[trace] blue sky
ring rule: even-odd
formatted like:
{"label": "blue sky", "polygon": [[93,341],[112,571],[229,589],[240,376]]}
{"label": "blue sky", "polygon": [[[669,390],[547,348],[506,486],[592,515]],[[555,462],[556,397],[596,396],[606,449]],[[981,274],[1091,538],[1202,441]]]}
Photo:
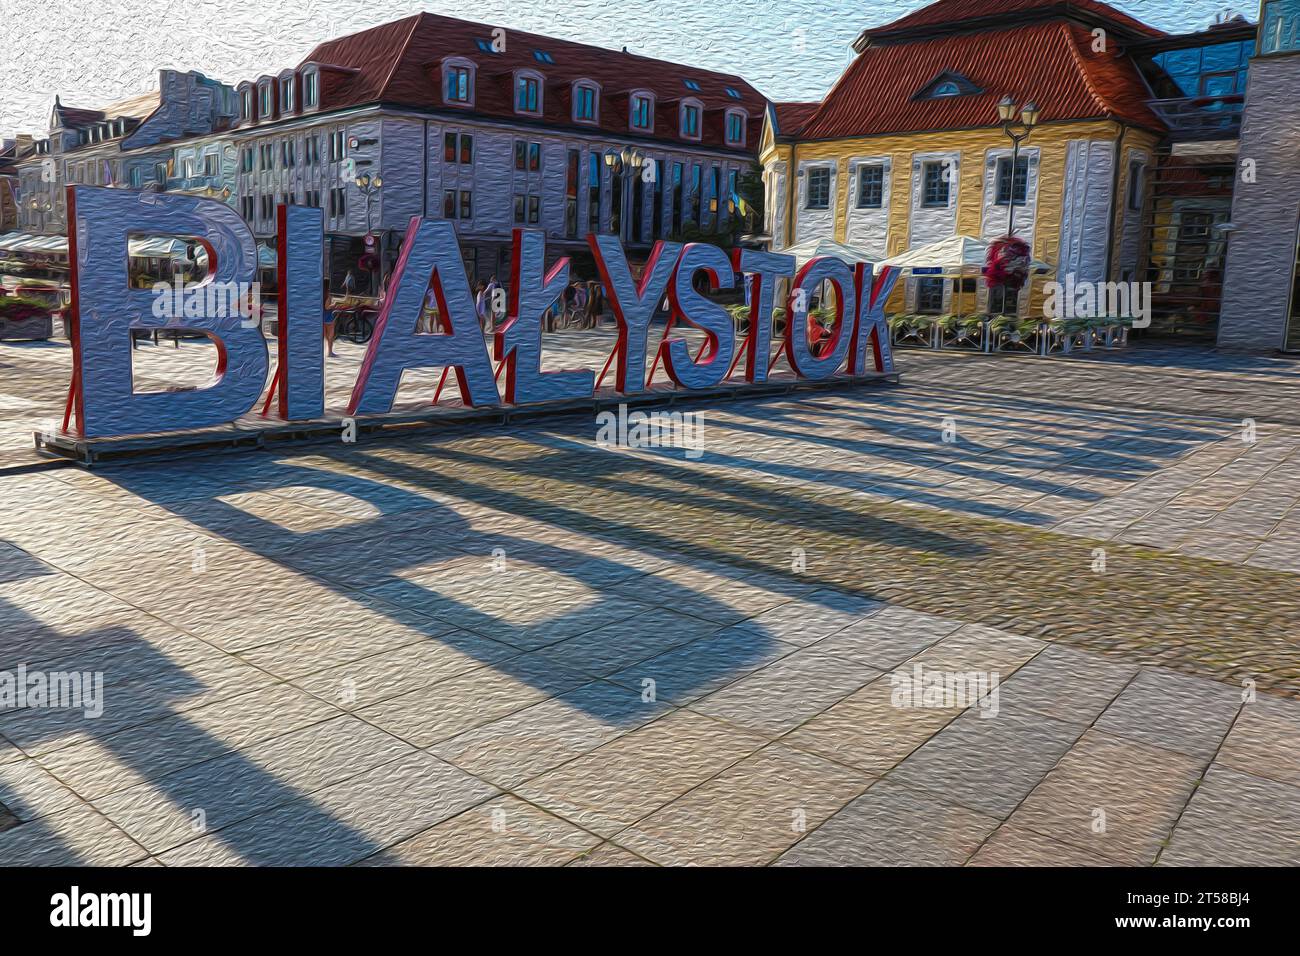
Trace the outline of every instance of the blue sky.
{"label": "blue sky", "polygon": [[[577,0],[573,2],[481,0],[471,5],[440,0],[211,0],[203,5],[181,0],[4,0],[7,25],[22,24],[0,59],[0,135],[44,131],[55,92],[69,105],[95,107],[156,88],[158,67],[195,69],[225,81],[237,81],[294,65],[318,42],[424,10],[596,44],[742,75],[772,100],[819,99],[849,60],[849,44],[861,29],[887,22],[926,4],[917,0],[880,0],[870,3],[841,0],[684,0],[676,3],[639,0]],[[1225,9],[1237,9],[1256,21],[1258,5],[1228,8],[1219,0],[1125,0],[1115,6],[1163,29],[1178,33],[1203,28]]]}

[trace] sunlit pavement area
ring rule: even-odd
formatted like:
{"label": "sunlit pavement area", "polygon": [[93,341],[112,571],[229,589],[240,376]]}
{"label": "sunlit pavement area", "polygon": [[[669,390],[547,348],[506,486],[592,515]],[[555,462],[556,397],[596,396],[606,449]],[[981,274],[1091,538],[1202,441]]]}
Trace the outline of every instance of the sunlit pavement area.
{"label": "sunlit pavement area", "polygon": [[[30,471],[32,430],[61,414],[67,379],[67,346],[0,345],[0,434],[9,471],[0,478],[0,670],[103,672],[103,715],[51,708],[0,709],[0,864],[1181,864],[1300,864],[1300,365],[1183,347],[1053,359],[899,353],[903,384],[703,406],[703,454],[597,447],[595,422],[575,417],[489,428],[440,429],[176,461]],[[973,707],[899,699],[891,674],[911,675],[920,672],[997,674],[998,696]],[[141,346],[141,381],[161,384],[211,369],[205,345]],[[599,364],[607,340],[573,335],[554,365]],[[347,342],[329,366],[332,396],[350,386],[362,350]],[[436,375],[407,378],[402,395],[429,401]]]}

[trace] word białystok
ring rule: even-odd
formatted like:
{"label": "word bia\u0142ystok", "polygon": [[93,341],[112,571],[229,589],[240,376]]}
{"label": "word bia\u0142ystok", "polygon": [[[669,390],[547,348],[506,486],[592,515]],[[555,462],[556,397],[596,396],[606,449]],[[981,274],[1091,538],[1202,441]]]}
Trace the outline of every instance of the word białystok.
{"label": "word bia\u0142ystok", "polygon": [[[268,385],[269,353],[259,324],[246,322],[238,310],[183,309],[182,317],[157,315],[153,291],[129,288],[126,245],[132,235],[177,236],[202,246],[208,257],[208,283],[238,288],[256,279],[256,248],[253,236],[234,210],[217,200],[73,185],[68,190],[72,299],[68,331],[74,347],[73,402],[77,432],[84,437],[105,437],[214,426],[233,422],[251,410]],[[663,365],[676,386],[694,390],[721,384],[739,351],[746,382],[767,380],[777,282],[790,279],[784,346],[796,376],[813,380],[864,372],[869,343],[876,372],[893,371],[883,309],[899,274],[827,257],[812,259],[796,272],[794,257],[746,249],[727,252],[706,244],[657,243],[637,280],[616,237],[588,237],[617,325],[614,389],[623,396],[646,391],[646,343],[657,306],[667,297],[675,321],[703,330],[708,345],[693,357],[685,339],[670,336],[664,343]],[[542,371],[541,318],[570,281],[567,258],[546,271],[544,233],[515,229],[507,317],[488,350],[478,325],[473,298],[452,223],[415,217],[410,222],[375,330],[347,405],[348,417],[390,412],[404,371],[418,367],[453,370],[466,405],[485,406],[591,398],[594,370]],[[280,418],[308,421],[324,417],[322,211],[316,208],[281,205],[277,212],[279,289],[276,386]],[[178,324],[213,338],[218,350],[217,380],[206,388],[166,392],[134,391],[130,350],[132,329],[175,328]],[[712,291],[736,288],[738,274],[748,275],[752,320],[745,336],[738,336],[728,311],[695,288],[701,274]],[[807,310],[796,307],[825,284],[833,289],[834,321],[829,339],[814,347],[809,341]],[[432,287],[444,331],[432,334],[418,332],[419,314]],[[498,392],[496,370],[505,384]]]}

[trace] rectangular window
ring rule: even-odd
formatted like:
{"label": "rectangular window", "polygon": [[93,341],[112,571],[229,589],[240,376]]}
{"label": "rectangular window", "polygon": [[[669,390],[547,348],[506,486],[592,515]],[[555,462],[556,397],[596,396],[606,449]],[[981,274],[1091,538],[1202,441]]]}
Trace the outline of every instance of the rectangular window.
{"label": "rectangular window", "polygon": [[988,290],[988,314],[1015,316],[1018,311],[1018,293],[1014,292],[1003,286],[994,286]]}
{"label": "rectangular window", "polygon": [[728,144],[735,145],[739,145],[743,144],[745,139],[744,122],[744,118],[741,114],[735,113],[728,113],[726,120],[726,140]]}
{"label": "rectangular window", "polygon": [[252,147],[244,147],[241,152],[241,170],[246,173],[254,171],[254,153]]}
{"label": "rectangular window", "polygon": [[470,190],[461,190],[459,194],[460,204],[460,219],[467,220],[472,219],[472,198]]}
{"label": "rectangular window", "polygon": [[633,97],[632,118],[632,124],[636,129],[649,130],[652,124],[652,99],[647,96],[642,95]]}
{"label": "rectangular window", "polygon": [[471,72],[467,67],[459,66],[448,66],[446,73],[447,92],[446,97],[448,101],[468,104],[471,100]]}
{"label": "rectangular window", "polygon": [[581,164],[580,151],[576,149],[569,149],[567,155],[565,200],[565,236],[570,239],[577,238],[578,232],[578,198]]}
{"label": "rectangular window", "polygon": [[244,90],[241,99],[242,103],[241,108],[242,116],[245,120],[249,120],[253,119],[252,112],[252,94],[251,90]]}
{"label": "rectangular window", "polygon": [[314,73],[309,73],[304,75],[303,80],[303,104],[305,108],[313,108],[317,105],[318,85],[318,74]]}
{"label": "rectangular window", "polygon": [[528,220],[529,224],[538,224],[540,221],[540,197],[535,195],[530,195],[528,198]]}
{"label": "rectangular window", "polygon": [[884,166],[877,164],[863,165],[858,166],[858,183],[857,208],[881,208],[883,203],[883,180]]}
{"label": "rectangular window", "polygon": [[453,164],[457,161],[458,142],[457,133],[449,132],[444,135],[444,163]]}
{"label": "rectangular window", "polygon": [[526,196],[517,193],[514,197],[513,210],[513,220],[515,224],[524,224],[526,212]]}
{"label": "rectangular window", "polygon": [[1140,212],[1143,206],[1144,186],[1144,176],[1145,164],[1139,161],[1132,161],[1129,165],[1129,174],[1127,190],[1127,209]]}
{"label": "rectangular window", "polygon": [[928,208],[947,207],[949,203],[949,171],[950,166],[948,161],[925,163],[923,169],[923,185],[922,206]]}
{"label": "rectangular window", "polygon": [[516,140],[514,146],[514,168],[518,171],[525,171],[527,168],[527,156],[528,144],[524,141],[520,140]]}
{"label": "rectangular window", "polygon": [[681,132],[682,136],[690,138],[695,138],[699,137],[700,120],[700,111],[698,107],[691,105],[685,105],[682,111],[682,128]]}
{"label": "rectangular window", "polygon": [[271,89],[269,85],[261,88],[260,95],[260,116],[263,118],[270,118],[273,114],[272,108]]}
{"label": "rectangular window", "polygon": [[1027,198],[1028,158],[1024,156],[1017,157],[1013,187],[1011,171],[1011,157],[999,158],[997,164],[996,205],[1006,206],[1012,203],[1014,190],[1014,205],[1020,206],[1026,204]]}
{"label": "rectangular window", "polygon": [[698,225],[701,221],[701,207],[703,182],[702,177],[702,166],[695,163],[692,168],[691,188],[689,200],[690,208],[688,215],[688,220]]}
{"label": "rectangular window", "polygon": [[529,143],[528,162],[529,171],[540,171],[541,165],[541,152],[539,143]]}
{"label": "rectangular window", "polygon": [[944,278],[921,278],[917,280],[917,311],[922,314],[941,314],[943,310],[944,292]]}
{"label": "rectangular window", "polygon": [[346,215],[346,190],[342,187],[337,187],[331,190],[331,215],[338,217],[342,217]]}
{"label": "rectangular window", "polygon": [[457,219],[457,193],[453,190],[446,190],[444,196],[444,200],[443,215],[445,219],[452,220]]}
{"label": "rectangular window", "polygon": [[346,150],[346,145],[343,131],[339,130],[331,133],[330,144],[330,161],[339,161],[345,158]]}
{"label": "rectangular window", "polygon": [[473,135],[461,134],[460,138],[459,161],[461,165],[472,165],[473,161]]}
{"label": "rectangular window", "polygon": [[203,163],[204,175],[208,177],[214,177],[219,175],[219,156],[214,153],[206,153],[203,158]]}
{"label": "rectangular window", "polygon": [[670,234],[681,229],[683,223],[684,209],[684,168],[682,163],[676,161],[673,165],[672,192],[672,208],[671,219],[668,225],[668,233]]}
{"label": "rectangular window", "polygon": [[293,80],[290,78],[281,81],[280,106],[281,112],[291,112],[293,109]]}
{"label": "rectangular window", "polygon": [[517,83],[516,108],[517,112],[537,113],[539,109],[540,84],[538,78],[527,76],[520,76]]}
{"label": "rectangular window", "polygon": [[576,118],[580,120],[594,121],[596,117],[596,92],[594,88],[586,86],[579,86],[576,92]]}
{"label": "rectangular window", "polygon": [[295,150],[293,140],[284,140],[281,145],[282,166],[289,169],[295,165]]}
{"label": "rectangular window", "polygon": [[601,161],[598,153],[592,152],[589,157],[588,190],[588,205],[589,209],[588,222],[588,232],[593,235],[600,231],[601,211]]}
{"label": "rectangular window", "polygon": [[654,176],[652,194],[652,238],[659,238],[663,236],[664,176],[664,164],[662,160],[656,158],[653,162]]}
{"label": "rectangular window", "polygon": [[806,209],[829,209],[831,168],[822,166],[808,169],[807,174]]}

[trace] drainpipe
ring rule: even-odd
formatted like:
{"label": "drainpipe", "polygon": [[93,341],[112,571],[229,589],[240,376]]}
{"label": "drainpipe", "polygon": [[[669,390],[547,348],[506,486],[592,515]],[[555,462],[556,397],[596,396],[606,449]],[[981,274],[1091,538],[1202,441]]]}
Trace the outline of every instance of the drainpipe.
{"label": "drainpipe", "polygon": [[1113,171],[1111,193],[1112,205],[1108,221],[1106,248],[1106,259],[1103,277],[1104,281],[1113,281],[1113,276],[1116,235],[1116,224],[1120,211],[1128,212],[1122,204],[1123,200],[1118,194],[1120,176],[1123,160],[1123,146],[1128,125],[1121,122],[1119,135],[1116,144],[1116,153]]}
{"label": "drainpipe", "polygon": [[427,201],[427,194],[429,159],[428,137],[429,129],[429,122],[426,118],[423,122],[422,156],[423,160],[422,197],[422,218],[428,218]]}
{"label": "drainpipe", "polygon": [[785,224],[786,241],[784,246],[787,248],[793,245],[794,231],[794,218],[797,207],[797,143],[792,143],[789,165],[787,171],[787,214]]}

